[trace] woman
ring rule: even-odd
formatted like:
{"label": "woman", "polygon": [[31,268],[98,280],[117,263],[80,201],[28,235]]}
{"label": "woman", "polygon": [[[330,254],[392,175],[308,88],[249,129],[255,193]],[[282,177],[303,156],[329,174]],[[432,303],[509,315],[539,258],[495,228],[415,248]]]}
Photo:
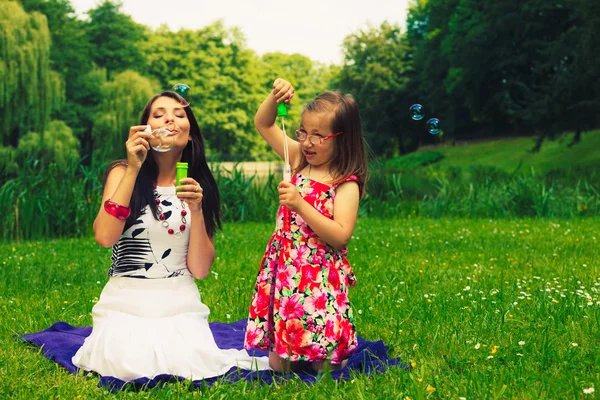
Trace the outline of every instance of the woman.
{"label": "woman", "polygon": [[[268,357],[251,358],[245,350],[222,350],[217,347],[208,324],[209,308],[202,303],[194,278],[201,279],[208,275],[215,256],[214,233],[220,225],[220,202],[218,189],[206,161],[203,141],[197,121],[184,99],[174,92],[163,92],[149,101],[142,114],[141,125],[131,127],[126,145],[127,159],[114,162],[107,169],[101,207],[94,223],[95,240],[101,245],[113,249],[109,280],[93,310],[93,331],[71,361],[79,368],[127,381],[138,378],[169,374],[196,380],[222,375],[234,366],[246,369],[268,369]],[[165,152],[150,150],[151,131],[159,128],[167,129],[173,150]],[[189,163],[189,175],[175,188],[176,164],[181,161]]]}

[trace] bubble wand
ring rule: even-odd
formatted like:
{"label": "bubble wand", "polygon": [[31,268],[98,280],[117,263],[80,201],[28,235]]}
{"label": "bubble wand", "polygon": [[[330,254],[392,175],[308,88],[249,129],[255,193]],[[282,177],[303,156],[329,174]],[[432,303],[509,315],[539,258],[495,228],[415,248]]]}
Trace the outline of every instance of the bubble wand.
{"label": "bubble wand", "polygon": [[[283,180],[289,182],[291,181],[291,167],[289,161],[289,154],[287,136],[285,128],[285,119],[284,117],[288,115],[288,111],[286,105],[282,102],[277,105],[277,116],[281,118],[283,142],[284,155],[283,176]],[[288,233],[290,229],[290,212],[289,207],[283,206],[283,224],[284,234]]]}
{"label": "bubble wand", "polygon": [[[289,182],[291,181],[291,167],[289,160],[288,140],[285,128],[285,118],[288,114],[287,106],[282,102],[277,105],[277,116],[280,117],[282,127],[283,149],[284,155],[283,176],[283,180]],[[290,250],[291,245],[290,230],[291,217],[290,210],[287,206],[282,206],[283,216],[283,228],[281,246],[279,258],[279,264],[285,267],[285,261]],[[292,339],[289,344],[288,349],[288,355],[291,360],[292,354],[292,343],[295,339],[293,333],[289,333]],[[289,369],[289,364],[285,367]],[[276,272],[275,274],[275,280],[276,278]]]}

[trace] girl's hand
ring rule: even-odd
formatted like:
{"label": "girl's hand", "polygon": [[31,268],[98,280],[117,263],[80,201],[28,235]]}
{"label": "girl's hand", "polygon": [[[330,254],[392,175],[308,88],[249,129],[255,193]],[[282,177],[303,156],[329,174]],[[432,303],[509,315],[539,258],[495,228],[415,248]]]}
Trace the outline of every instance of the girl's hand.
{"label": "girl's hand", "polygon": [[277,103],[283,102],[289,104],[294,95],[294,88],[289,82],[279,78],[274,81],[273,86],[273,94],[275,98]]}
{"label": "girl's hand", "polygon": [[200,184],[192,178],[188,177],[181,179],[181,185],[176,187],[177,193],[177,197],[181,200],[185,201],[192,212],[201,211],[202,209],[203,190]]}
{"label": "girl's hand", "polygon": [[291,210],[297,212],[303,200],[294,184],[286,181],[283,181],[279,183],[278,189],[280,204],[287,207]]}
{"label": "girl's hand", "polygon": [[151,133],[145,132],[146,126],[131,126],[129,134],[129,138],[126,143],[127,161],[129,166],[137,169],[138,170],[140,169],[147,156],[150,146],[147,140],[151,135]]}

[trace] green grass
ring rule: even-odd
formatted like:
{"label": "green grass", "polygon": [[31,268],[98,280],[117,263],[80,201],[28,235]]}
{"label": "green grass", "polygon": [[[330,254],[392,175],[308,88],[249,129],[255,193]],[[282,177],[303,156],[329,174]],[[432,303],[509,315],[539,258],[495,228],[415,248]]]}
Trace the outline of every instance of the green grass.
{"label": "green grass", "polygon": [[[91,325],[90,311],[106,280],[110,252],[88,239],[67,239],[0,245],[0,377],[0,398],[145,398],[198,397],[214,399],[229,398],[251,398],[320,399],[326,392],[328,398],[355,399],[451,398],[484,399],[593,398],[582,391],[591,387],[600,390],[600,270],[599,219],[547,220],[390,219],[385,221],[361,218],[349,247],[349,258],[359,280],[351,295],[359,334],[369,340],[382,340],[390,346],[390,355],[414,364],[413,372],[391,369],[385,374],[367,377],[359,374],[349,381],[339,383],[326,379],[311,387],[295,379],[283,385],[261,386],[255,383],[224,384],[192,391],[186,383],[170,384],[158,391],[109,393],[97,387],[98,377],[73,376],[42,356],[38,349],[15,340],[11,335],[42,330],[59,319],[74,325]],[[218,256],[210,276],[198,283],[204,301],[211,307],[212,321],[234,321],[245,317],[260,258],[274,223],[228,224],[216,238]]]}
{"label": "green grass", "polygon": [[534,146],[536,138],[520,138],[493,140],[484,142],[453,146],[438,146],[433,151],[429,149],[420,151],[390,160],[383,163],[384,167],[398,171],[410,171],[427,166],[432,166],[443,169],[454,168],[466,169],[477,165],[497,168],[505,172],[511,173],[518,169],[528,171],[533,168],[539,173],[546,173],[558,169],[600,167],[600,160],[597,155],[597,150],[600,146],[600,131],[592,131],[582,134],[581,142],[569,148],[573,134],[566,134],[554,141],[545,141],[539,152],[535,153],[529,152]]}

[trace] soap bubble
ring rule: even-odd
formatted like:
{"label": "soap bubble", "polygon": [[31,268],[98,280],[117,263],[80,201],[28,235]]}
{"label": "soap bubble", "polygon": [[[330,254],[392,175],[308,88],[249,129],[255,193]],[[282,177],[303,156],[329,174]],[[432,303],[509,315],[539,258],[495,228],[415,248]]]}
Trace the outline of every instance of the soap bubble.
{"label": "soap bubble", "polygon": [[435,118],[431,118],[426,123],[429,133],[433,135],[436,135],[440,133],[440,123],[439,119]]}
{"label": "soap bubble", "polygon": [[179,84],[174,85],[172,89],[174,92],[180,95],[182,99],[179,103],[184,107],[189,105],[189,101],[185,100],[189,98],[190,86],[187,85],[182,83],[177,83]]}
{"label": "soap bubble", "polygon": [[422,105],[418,104],[413,104],[409,109],[410,115],[413,120],[418,121],[424,118],[424,111]]}
{"label": "soap bubble", "polygon": [[160,152],[166,152],[172,150],[174,143],[174,134],[170,131],[164,128],[160,128],[152,131],[152,135],[148,139],[149,144],[155,151]]}

